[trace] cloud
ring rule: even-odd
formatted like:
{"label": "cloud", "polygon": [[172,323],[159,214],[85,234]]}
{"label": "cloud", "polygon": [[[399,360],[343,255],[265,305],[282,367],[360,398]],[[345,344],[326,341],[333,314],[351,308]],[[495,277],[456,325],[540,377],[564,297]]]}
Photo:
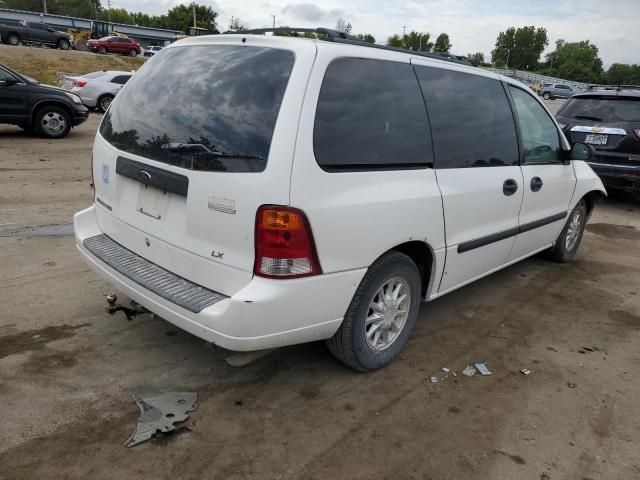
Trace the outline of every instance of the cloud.
{"label": "cloud", "polygon": [[338,9],[324,10],[314,4],[308,3],[302,3],[298,4],[289,4],[283,7],[281,11],[284,15],[289,15],[295,18],[310,22],[321,22],[328,19],[332,19],[336,20],[345,14],[344,10]]}

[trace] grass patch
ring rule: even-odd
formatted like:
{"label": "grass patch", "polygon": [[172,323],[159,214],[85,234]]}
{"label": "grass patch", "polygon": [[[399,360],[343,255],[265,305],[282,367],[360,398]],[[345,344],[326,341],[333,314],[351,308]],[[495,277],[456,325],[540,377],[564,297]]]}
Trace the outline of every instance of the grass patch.
{"label": "grass patch", "polygon": [[95,71],[104,70],[120,70],[124,71],[137,70],[144,63],[144,59],[137,57],[129,57],[118,55],[100,55],[89,52],[67,51],[47,48],[25,47],[15,47],[0,45],[0,64],[4,64],[43,83],[57,85],[57,74],[61,72],[69,74],[84,74]]}

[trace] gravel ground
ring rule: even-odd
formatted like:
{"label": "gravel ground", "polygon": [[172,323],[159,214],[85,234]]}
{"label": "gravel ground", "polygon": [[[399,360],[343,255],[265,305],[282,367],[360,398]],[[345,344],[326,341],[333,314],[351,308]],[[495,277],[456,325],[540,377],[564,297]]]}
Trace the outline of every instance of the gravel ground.
{"label": "gravel ground", "polygon": [[[560,266],[536,256],[423,306],[415,330],[401,358],[384,370],[365,375],[355,373],[335,361],[320,342],[280,349],[243,368],[233,369],[222,361],[229,353],[211,346],[161,320],[143,316],[131,322],[103,313],[104,295],[113,291],[78,258],[71,236],[35,236],[29,228],[17,236],[0,237],[0,345],[0,479],[123,478],[344,479],[625,479],[640,478],[638,410],[640,406],[640,205],[618,195],[596,207],[575,262]],[[36,225],[69,224],[73,212],[90,205],[89,175],[90,147],[100,117],[93,116],[61,142],[33,138],[12,127],[0,126],[0,234]],[[180,432],[128,449],[123,445],[134,429],[138,412],[129,392],[138,385],[199,392],[199,406]],[[466,378],[459,372],[473,361],[486,361],[493,376]],[[444,377],[443,366],[459,373]],[[532,371],[527,377],[518,371],[525,367]]]}

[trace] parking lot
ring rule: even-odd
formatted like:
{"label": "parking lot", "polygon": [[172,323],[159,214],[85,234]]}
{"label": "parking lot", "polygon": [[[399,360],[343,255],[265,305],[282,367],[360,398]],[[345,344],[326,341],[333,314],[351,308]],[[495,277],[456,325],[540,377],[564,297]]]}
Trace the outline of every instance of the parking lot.
{"label": "parking lot", "polygon": [[[91,204],[90,175],[91,146],[100,117],[92,113],[89,121],[72,131],[66,139],[54,141],[33,137],[14,127],[0,126],[0,316],[0,403],[3,415],[0,437],[0,479],[65,478],[222,478],[227,479],[370,478],[623,479],[640,478],[638,407],[640,402],[640,203],[618,194],[596,207],[575,262],[558,265],[536,256],[422,306],[417,325],[403,353],[390,367],[370,374],[358,374],[337,362],[320,342],[277,350],[240,369],[225,364],[228,353],[146,314],[128,323],[124,317],[105,314],[103,298],[113,290],[82,262],[68,233],[73,213]],[[134,429],[139,411],[130,394],[133,387],[141,385],[199,393],[199,407],[180,431],[128,449],[123,445]],[[484,360],[494,375],[467,377],[460,374],[465,365]],[[58,225],[41,236],[31,226]],[[444,376],[443,366],[458,373]]]}

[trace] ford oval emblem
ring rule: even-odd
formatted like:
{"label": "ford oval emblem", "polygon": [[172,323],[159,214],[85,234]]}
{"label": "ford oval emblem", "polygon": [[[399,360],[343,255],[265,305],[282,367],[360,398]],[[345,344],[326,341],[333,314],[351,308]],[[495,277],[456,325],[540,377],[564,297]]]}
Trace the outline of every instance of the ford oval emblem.
{"label": "ford oval emblem", "polygon": [[152,176],[151,175],[148,171],[142,170],[141,169],[138,173],[138,175],[145,184],[148,184],[151,180]]}

